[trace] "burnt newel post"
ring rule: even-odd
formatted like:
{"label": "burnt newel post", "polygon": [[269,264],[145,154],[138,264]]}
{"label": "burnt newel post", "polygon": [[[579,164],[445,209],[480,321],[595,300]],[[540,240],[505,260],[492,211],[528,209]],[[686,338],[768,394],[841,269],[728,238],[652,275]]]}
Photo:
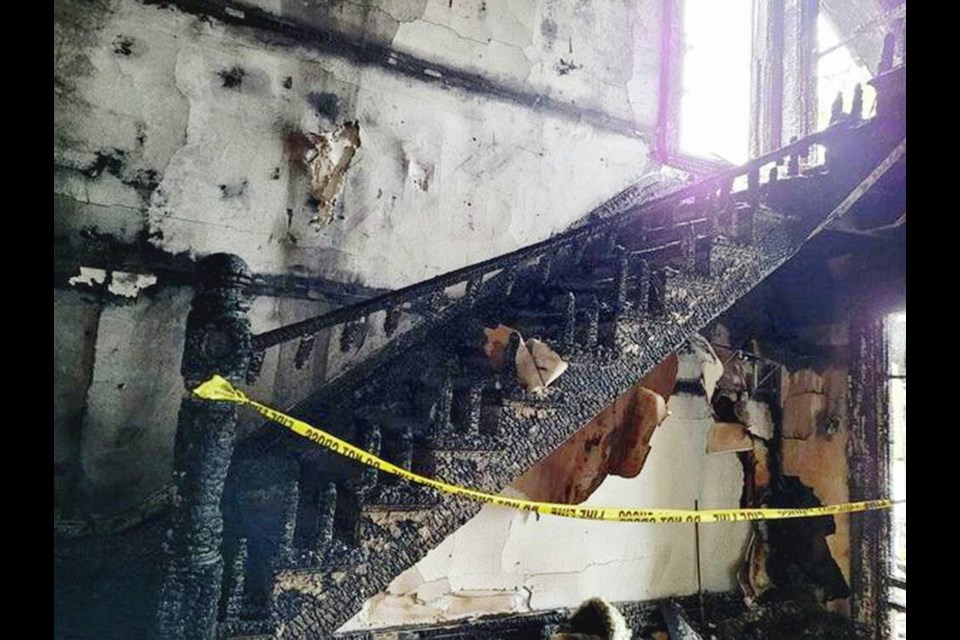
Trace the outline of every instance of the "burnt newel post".
{"label": "burnt newel post", "polygon": [[237,405],[230,402],[201,400],[188,392],[216,373],[240,385],[246,376],[251,351],[250,323],[247,315],[251,300],[247,289],[251,281],[250,270],[241,258],[228,254],[213,254],[198,263],[198,284],[187,321],[185,347],[181,368],[185,389],[179,412],[174,457],[175,505],[165,545],[165,572],[158,609],[157,635],[161,638],[211,639],[215,636],[224,565],[221,549],[223,526],[221,503],[224,484],[234,447]]}

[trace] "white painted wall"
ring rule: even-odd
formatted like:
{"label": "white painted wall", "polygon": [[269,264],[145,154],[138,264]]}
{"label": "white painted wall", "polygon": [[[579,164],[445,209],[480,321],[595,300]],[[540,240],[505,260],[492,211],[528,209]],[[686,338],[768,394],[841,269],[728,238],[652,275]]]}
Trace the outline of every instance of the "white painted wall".
{"label": "white painted wall", "polygon": [[[60,224],[71,232],[93,229],[129,240],[145,229],[159,249],[198,256],[224,250],[240,254],[257,273],[299,272],[387,287],[405,285],[548,237],[650,171],[648,135],[655,123],[658,2],[583,8],[573,3],[489,3],[490,8],[470,17],[431,2],[422,18],[402,23],[391,43],[399,49],[504,82],[509,86],[636,123],[637,135],[626,135],[494,98],[445,88],[302,48],[270,46],[234,28],[130,0],[117,0],[97,24],[77,26],[96,30],[96,43],[73,42],[67,33],[57,44],[58,60],[81,60],[83,72],[70,76],[55,103],[55,190]],[[361,147],[348,174],[338,217],[324,229],[312,228],[301,156],[284,145],[289,133],[328,130],[352,118],[359,120]],[[146,204],[126,182],[145,169],[156,171],[161,185]],[[123,151],[121,175],[83,173],[101,152]],[[318,113],[308,98],[323,92],[336,103],[336,116]],[[225,88],[219,73],[237,67],[244,71],[240,88]],[[561,76],[551,63],[555,57],[579,61],[580,67]],[[132,55],[118,55],[112,47],[120,38],[131,41]],[[576,55],[553,53],[562,44],[577,43]],[[415,179],[425,171],[432,174],[425,189]],[[241,194],[226,198],[220,185],[235,193],[246,182]],[[521,70],[508,62],[518,57],[526,61]],[[497,34],[516,43],[498,46]]]}
{"label": "white painted wall", "polygon": [[[697,592],[696,557],[693,525],[596,522],[544,516],[489,505],[411,568],[396,578],[385,592],[372,597],[341,631],[436,622],[491,613],[516,613],[576,605],[595,595],[611,601],[635,601]],[[737,508],[743,484],[742,468],[736,454],[705,455],[706,433],[712,422],[705,398],[679,394],[669,399],[670,417],[654,432],[649,456],[641,473],[635,479],[609,477],[584,504],[629,507],[693,508],[695,498],[702,508]],[[700,548],[703,589],[720,592],[736,587],[735,575],[750,531],[749,523],[714,524],[700,526]]]}

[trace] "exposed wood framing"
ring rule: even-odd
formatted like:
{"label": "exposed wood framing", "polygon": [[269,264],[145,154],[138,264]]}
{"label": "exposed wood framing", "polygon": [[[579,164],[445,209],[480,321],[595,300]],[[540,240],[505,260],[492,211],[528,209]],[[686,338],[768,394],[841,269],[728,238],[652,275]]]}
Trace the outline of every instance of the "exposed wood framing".
{"label": "exposed wood framing", "polygon": [[[883,320],[878,311],[862,306],[851,322],[852,358],[849,383],[849,408],[851,435],[849,454],[850,475],[850,499],[854,501],[888,496],[890,492],[889,427],[887,380],[887,350]],[[882,510],[859,514],[851,519],[851,613],[855,621],[867,627],[868,637],[890,638],[890,623],[887,606],[888,580],[890,552],[890,512]]]}

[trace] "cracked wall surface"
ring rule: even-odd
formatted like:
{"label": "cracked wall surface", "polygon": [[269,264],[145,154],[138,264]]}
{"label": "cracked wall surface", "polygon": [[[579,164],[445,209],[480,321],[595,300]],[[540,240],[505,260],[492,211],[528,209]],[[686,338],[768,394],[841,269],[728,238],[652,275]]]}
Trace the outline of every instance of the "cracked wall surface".
{"label": "cracked wall surface", "polygon": [[[92,240],[147,245],[165,255],[189,259],[224,250],[242,256],[256,273],[313,276],[386,288],[402,286],[521,247],[565,228],[596,205],[651,171],[647,136],[655,121],[659,2],[612,5],[569,1],[481,2],[382,0],[375,2],[294,2],[271,0],[244,3],[278,17],[339,32],[352,42],[377,44],[477,78],[477,90],[452,89],[428,74],[424,82],[298,39],[225,23],[196,11],[130,0],[58,0],[54,7],[54,227],[57,246],[82,246]],[[63,348],[62,361],[75,360],[77,350],[97,356],[78,360],[76,375],[55,372],[55,468],[88,497],[74,507],[108,513],[127,509],[168,482],[180,381],[178,367],[189,289],[168,289],[150,273],[102,272],[83,267],[71,283],[87,294],[73,302],[91,309],[59,314],[55,350]],[[268,352],[255,393],[285,405],[301,400],[345,362],[338,350],[325,348],[337,331],[322,334],[304,369],[293,367],[296,343]],[[317,198],[306,159],[311,134],[337,131],[355,121],[360,141],[323,203]],[[251,314],[255,332],[327,311],[324,304],[260,299]],[[636,131],[605,126],[606,117],[636,124]],[[375,331],[359,356],[381,342]],[[151,363],[149,381],[139,374],[143,362]],[[158,319],[151,322],[137,311],[148,307]],[[513,94],[536,97],[520,105]],[[246,416],[240,433],[254,425]],[[92,342],[74,343],[92,332]]]}
{"label": "cracked wall surface", "polygon": [[[489,505],[415,565],[394,579],[388,589],[367,601],[361,611],[340,629],[344,631],[400,625],[433,623],[492,613],[515,613],[575,606],[595,595],[611,601],[636,601],[697,592],[695,531],[691,525],[650,525],[587,521],[545,516]],[[669,397],[670,416],[652,433],[650,452],[639,475],[629,479],[609,475],[583,505],[692,508],[698,499],[700,508],[724,508],[739,505],[744,477],[737,455],[706,455],[706,438],[713,419],[705,396],[680,393]],[[736,586],[735,576],[750,530],[749,522],[700,527],[700,546],[703,587],[708,591],[726,591]],[[702,370],[695,354],[681,355],[681,367],[696,379]],[[514,486],[506,491],[521,495]]]}

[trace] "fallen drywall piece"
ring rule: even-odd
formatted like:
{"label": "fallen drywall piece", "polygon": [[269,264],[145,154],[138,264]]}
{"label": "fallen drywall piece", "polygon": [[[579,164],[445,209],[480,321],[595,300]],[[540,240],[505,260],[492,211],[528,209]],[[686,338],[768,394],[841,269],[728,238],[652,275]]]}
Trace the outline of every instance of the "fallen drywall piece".
{"label": "fallen drywall piece", "polygon": [[739,411],[735,409],[742,419],[748,431],[758,437],[768,440],[774,438],[774,423],[770,407],[768,403],[752,399],[748,399],[744,402],[740,404]]}
{"label": "fallen drywall piece", "polygon": [[304,159],[310,178],[309,187],[310,193],[317,203],[317,215],[310,221],[316,228],[323,228],[333,220],[335,207],[344,185],[344,176],[361,145],[359,121],[348,121],[332,132],[310,133],[305,134],[312,146],[305,154]]}
{"label": "fallen drywall piece", "polygon": [[511,335],[515,333],[520,337],[515,362],[518,379],[528,393],[540,393],[567,370],[568,364],[544,342],[534,338],[525,341],[520,334],[513,329],[504,325],[499,325],[495,328],[485,328],[486,341],[483,348],[493,368],[499,370],[505,366],[507,349]]}
{"label": "fallen drywall piece", "polygon": [[708,399],[712,397],[718,382],[724,374],[724,365],[710,343],[704,336],[694,333],[688,338],[688,344],[695,354],[700,366],[700,380]]}
{"label": "fallen drywall piece", "polygon": [[672,389],[678,365],[676,356],[670,356],[641,380],[637,386],[620,396],[608,407],[548,456],[532,467],[513,483],[513,487],[529,499],[570,504],[579,504],[588,498],[609,474],[632,479],[641,472],[650,450],[649,442],[655,430],[668,416],[666,402],[661,394],[647,387],[649,385],[668,395]]}
{"label": "fallen drywall piece", "polygon": [[524,344],[527,350],[529,350],[532,360],[536,367],[536,372],[543,388],[549,385],[567,370],[568,364],[554,351],[545,343],[536,339],[529,339]]}
{"label": "fallen drywall piece", "polygon": [[718,423],[712,425],[707,435],[706,454],[714,454],[747,451],[752,451],[754,446],[746,427],[742,424],[736,423]]}

